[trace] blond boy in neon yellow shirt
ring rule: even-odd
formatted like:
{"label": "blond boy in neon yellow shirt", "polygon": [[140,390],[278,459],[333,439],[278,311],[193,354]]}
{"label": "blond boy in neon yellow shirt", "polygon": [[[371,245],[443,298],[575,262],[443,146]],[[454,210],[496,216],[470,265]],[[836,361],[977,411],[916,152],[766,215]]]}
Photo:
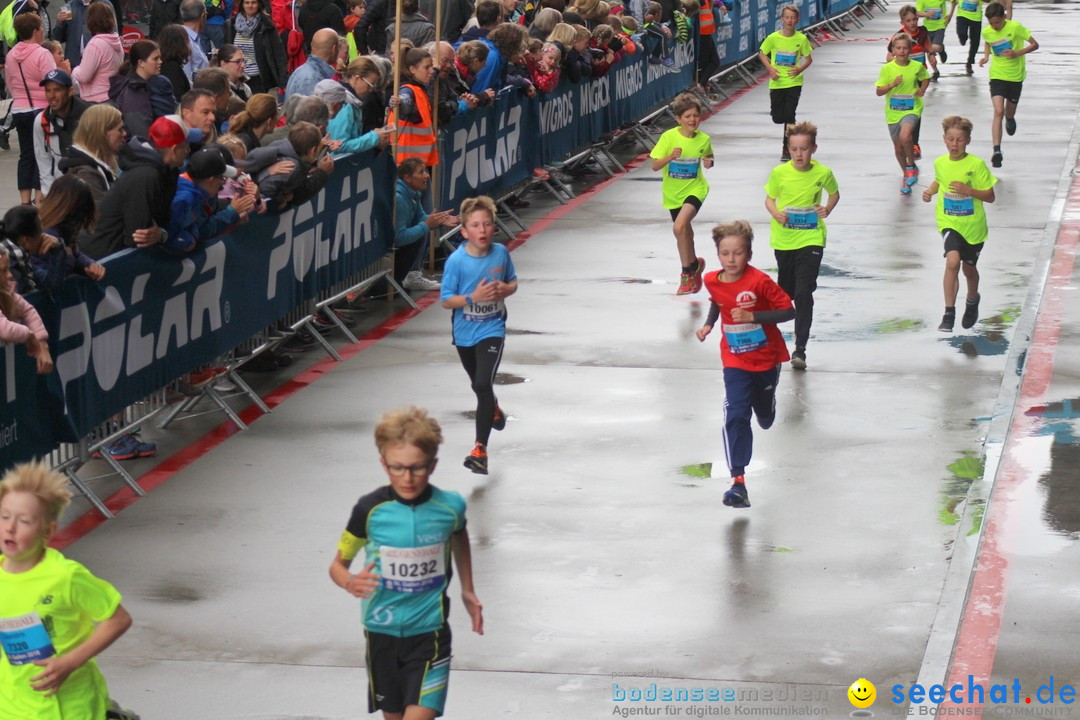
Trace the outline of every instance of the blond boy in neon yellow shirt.
{"label": "blond boy in neon yellow shirt", "polygon": [[788,126],[796,122],[797,109],[804,83],[803,73],[812,65],[812,47],[807,37],[796,29],[801,14],[797,6],[788,4],[781,8],[781,29],[768,35],[761,44],[758,56],[770,77],[770,112],[773,122],[784,126],[781,160],[785,162],[791,159],[787,146]]}
{"label": "blond boy in neon yellow shirt", "polygon": [[[771,216],[771,243],[778,266],[778,284],[793,301],[795,308],[795,348],[791,356],[791,367],[806,370],[806,348],[813,317],[814,293],[826,242],[825,218],[832,212],[840,198],[837,182],[830,168],[811,159],[817,148],[816,142],[817,128],[813,123],[803,122],[790,126],[788,145],[793,159],[774,168],[765,187],[765,205]],[[828,196],[825,205],[821,203],[823,190]]]}
{"label": "blond boy in neon yellow shirt", "polygon": [[980,277],[976,265],[988,235],[987,222],[983,204],[995,202],[993,187],[997,181],[982,159],[967,153],[973,127],[971,121],[959,116],[948,116],[942,122],[944,141],[949,153],[936,158],[934,165],[935,180],[922,194],[923,202],[929,202],[940,192],[936,205],[937,227],[943,239],[946,264],[943,281],[945,312],[938,329],[943,332],[952,332],[955,321],[955,305],[959,287],[959,273],[962,267],[967,286],[966,304],[962,322],[964,330],[973,327],[977,321],[980,301],[979,286]]}
{"label": "blond boy in neon yellow shirt", "polygon": [[58,518],[71,499],[64,477],[41,462],[20,465],[7,472],[0,483],[0,537],[3,555],[0,559],[0,643],[4,651],[0,666],[0,718],[7,720],[97,720],[104,717],[110,701],[105,682],[93,658],[123,634],[132,623],[114,586],[93,576],[85,567],[46,546],[56,531]]}
{"label": "blond boy in neon yellow shirt", "polygon": [[923,96],[931,79],[924,66],[910,59],[912,40],[910,36],[902,32],[893,36],[891,43],[893,59],[882,66],[876,83],[876,95],[886,97],[885,108],[886,120],[894,147],[894,154],[903,172],[900,187],[901,195],[911,195],[911,186],[918,182],[918,169],[915,163],[914,150],[915,133],[919,125],[923,109]]}

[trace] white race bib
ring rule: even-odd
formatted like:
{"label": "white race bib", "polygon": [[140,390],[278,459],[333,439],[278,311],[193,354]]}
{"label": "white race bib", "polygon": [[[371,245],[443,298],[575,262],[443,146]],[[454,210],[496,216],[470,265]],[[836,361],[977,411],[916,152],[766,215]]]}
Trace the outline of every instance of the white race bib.
{"label": "white race bib", "polygon": [[0,644],[11,665],[16,666],[27,664],[50,657],[56,654],[55,648],[39,614],[35,611],[18,617],[0,619]]}
{"label": "white race bib", "polygon": [[474,300],[473,303],[464,306],[463,311],[465,320],[473,322],[479,322],[503,316],[505,309],[505,305],[502,299],[485,302],[479,302]]}
{"label": "white race bib", "polygon": [[787,216],[787,220],[783,227],[790,229],[803,230],[812,230],[818,228],[819,220],[816,207],[789,207],[784,210]]}
{"label": "white race bib", "polygon": [[741,324],[723,324],[723,330],[724,336],[727,341],[729,350],[733,354],[740,354],[761,348],[766,344],[766,337],[763,327],[756,323],[743,323]]}
{"label": "white race bib", "polygon": [[698,178],[700,158],[684,158],[680,157],[670,161],[668,165],[668,174],[670,178],[688,180]]}
{"label": "white race bib", "polygon": [[380,563],[382,575],[382,584],[385,589],[407,593],[418,593],[440,588],[445,580],[445,543],[413,548],[398,548],[384,545],[380,549]]}
{"label": "white race bib", "polygon": [[913,111],[915,107],[915,96],[910,94],[905,95],[895,94],[890,97],[890,109],[894,111]]}

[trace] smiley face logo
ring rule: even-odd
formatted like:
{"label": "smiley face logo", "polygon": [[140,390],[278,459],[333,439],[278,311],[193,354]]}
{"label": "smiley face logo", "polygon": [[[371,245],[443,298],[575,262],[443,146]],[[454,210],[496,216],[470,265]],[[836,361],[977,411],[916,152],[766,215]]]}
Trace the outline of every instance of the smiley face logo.
{"label": "smiley face logo", "polygon": [[857,708],[867,708],[871,706],[876,698],[876,689],[874,685],[864,678],[860,678],[851,685],[848,689],[848,697],[853,706]]}

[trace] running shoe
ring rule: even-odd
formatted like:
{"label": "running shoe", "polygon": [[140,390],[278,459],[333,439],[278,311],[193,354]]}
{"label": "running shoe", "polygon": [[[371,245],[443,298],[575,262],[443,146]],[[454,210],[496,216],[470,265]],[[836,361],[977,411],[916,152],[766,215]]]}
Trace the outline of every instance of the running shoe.
{"label": "running shoe", "polygon": [[791,356],[791,368],[798,370],[805,370],[807,367],[805,350],[797,347]]}
{"label": "running shoe", "polygon": [[934,83],[938,82],[938,81],[940,77],[940,73],[939,72],[935,70],[931,76],[930,81]]}
{"label": "running shoe", "polygon": [[901,179],[900,188],[900,192],[902,195],[909,196],[911,195],[911,188],[907,181],[906,177]]}
{"label": "running shoe", "polygon": [[102,458],[102,452],[114,460],[120,461],[152,456],[156,454],[156,446],[152,443],[142,443],[134,434],[127,434],[118,438],[100,450],[93,453],[93,457]]}
{"label": "running shoe", "polygon": [[955,313],[945,313],[937,329],[942,332],[952,332],[954,328],[955,318]]}
{"label": "running shoe", "polygon": [[464,466],[476,474],[488,475],[488,457],[484,445],[477,443],[474,448],[464,461]]}
{"label": "running shoe", "polygon": [[972,328],[978,320],[979,302],[981,297],[978,293],[974,301],[967,301],[965,309],[961,322],[962,328],[967,329]]}
{"label": "running shoe", "polygon": [[691,294],[696,294],[703,288],[703,274],[705,267],[705,259],[699,256],[696,260],[697,265],[692,277],[692,285]]}
{"label": "running shoe", "polygon": [[915,160],[919,160],[922,158],[921,149],[918,143],[913,144],[913,157]]}
{"label": "running shoe", "polygon": [[904,169],[904,177],[905,183],[909,186],[913,186],[918,183],[919,173],[917,166],[910,166]]}
{"label": "running shoe", "polygon": [[693,274],[689,273],[680,273],[680,279],[679,286],[676,293],[678,295],[685,295],[693,293]]}
{"label": "running shoe", "polygon": [[971,77],[974,73],[973,69],[973,65],[971,63],[967,63],[965,66],[965,74]]}
{"label": "running shoe", "polygon": [[947,63],[948,59],[948,53],[943,46],[939,53],[942,63]]}
{"label": "running shoe", "polygon": [[745,486],[744,476],[736,477],[730,489],[723,494],[723,505],[735,508],[747,508],[751,507],[748,497],[748,493]]}
{"label": "running shoe", "polygon": [[130,435],[136,442],[136,450],[138,458],[152,457],[157,453],[156,444],[141,441],[137,435]]}
{"label": "running shoe", "polygon": [[6,151],[10,151],[9,131],[0,131],[0,150]]}
{"label": "running shoe", "polygon": [[1003,158],[1003,154],[999,151],[992,154],[991,161],[992,167],[997,168],[1002,167]]}
{"label": "running shoe", "polygon": [[1005,129],[1007,134],[1011,136],[1015,135],[1017,129],[1017,125],[1015,117],[1005,117]]}
{"label": "running shoe", "polygon": [[491,428],[497,431],[502,431],[506,426],[506,416],[499,406],[496,405]]}

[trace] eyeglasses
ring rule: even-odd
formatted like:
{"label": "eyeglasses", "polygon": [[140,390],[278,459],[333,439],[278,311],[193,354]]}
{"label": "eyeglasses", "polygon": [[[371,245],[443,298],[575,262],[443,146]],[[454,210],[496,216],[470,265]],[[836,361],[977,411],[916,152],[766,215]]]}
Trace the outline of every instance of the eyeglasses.
{"label": "eyeglasses", "polygon": [[222,64],[244,63],[244,57],[239,57],[231,60],[224,61],[226,60],[221,61],[221,65]]}
{"label": "eyeglasses", "polygon": [[430,473],[435,461],[434,459],[426,463],[409,466],[384,463],[385,467],[390,474],[395,477],[402,477],[409,473],[414,477],[425,477]]}
{"label": "eyeglasses", "polygon": [[360,76],[363,81],[367,84],[370,90],[374,91],[376,90],[376,86],[364,76]]}

